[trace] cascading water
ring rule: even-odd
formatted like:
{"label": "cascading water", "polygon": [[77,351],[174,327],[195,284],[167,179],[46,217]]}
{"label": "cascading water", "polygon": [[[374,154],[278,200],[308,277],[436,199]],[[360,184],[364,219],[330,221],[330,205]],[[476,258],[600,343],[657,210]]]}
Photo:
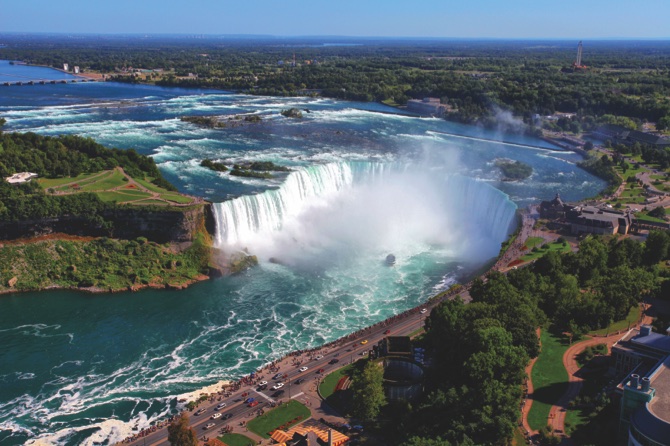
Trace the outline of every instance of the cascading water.
{"label": "cascading water", "polygon": [[353,181],[352,171],[349,165],[345,163],[329,163],[329,164],[310,166],[290,174],[283,185],[278,189],[266,191],[257,195],[240,197],[223,203],[216,204],[214,210],[217,226],[216,243],[220,246],[224,245],[233,246],[247,243],[260,234],[267,234],[281,228],[282,222],[299,214],[308,200],[319,197],[325,198],[340,191],[343,187],[351,185]]}
{"label": "cascading water", "polygon": [[[360,209],[349,211],[353,218],[341,220],[342,226],[363,224],[381,214],[384,218],[382,225],[407,224],[409,218],[434,220],[435,233],[443,233],[438,238],[460,244],[464,250],[488,245],[487,254],[496,255],[491,250],[507,237],[516,207],[505,194],[484,182],[455,174],[434,173],[426,175],[427,170],[408,163],[386,163],[353,161],[308,166],[290,174],[283,185],[278,188],[257,195],[240,197],[214,206],[217,228],[216,241],[219,246],[242,247],[281,232],[287,223],[301,218],[301,214],[320,208],[327,212],[328,205],[337,206],[338,217],[347,212],[346,198],[355,200],[358,188],[375,187],[364,195],[374,211],[362,218]],[[293,239],[304,237],[304,230],[296,230]],[[426,206],[417,210],[412,205],[423,200]],[[407,190],[411,192],[404,203],[401,196]],[[397,200],[393,196],[393,187],[398,187]],[[385,201],[390,209],[378,208]],[[470,243],[463,245],[463,237],[470,239]],[[369,232],[379,233],[379,227]],[[315,224],[313,217],[309,223]],[[448,233],[452,237],[442,237]],[[428,234],[427,239],[435,238]],[[359,216],[357,222],[353,215]]]}

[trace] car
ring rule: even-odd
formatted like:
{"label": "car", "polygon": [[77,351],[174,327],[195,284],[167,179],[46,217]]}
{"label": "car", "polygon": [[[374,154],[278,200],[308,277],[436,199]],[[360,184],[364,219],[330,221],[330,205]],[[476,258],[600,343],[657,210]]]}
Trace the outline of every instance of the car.
{"label": "car", "polygon": [[304,381],[305,383],[305,379],[301,378],[294,380],[294,384],[298,385],[303,383]]}
{"label": "car", "polygon": [[216,419],[221,417],[223,415],[220,413],[215,413],[209,418],[214,419]]}
{"label": "car", "polygon": [[313,359],[318,360],[323,359],[323,355],[318,355]]}
{"label": "car", "polygon": [[257,390],[262,390],[260,391],[267,389],[268,385],[267,384],[263,384],[258,386]]}
{"label": "car", "polygon": [[269,383],[266,381],[260,381],[259,384],[259,386],[267,385]]}
{"label": "car", "polygon": [[359,343],[362,345],[366,345],[368,342],[368,340],[364,340]]}
{"label": "car", "polygon": [[425,314],[428,310],[425,308],[421,309],[420,312],[421,314]]}
{"label": "car", "polygon": [[259,403],[258,401],[253,401],[247,405],[249,406],[247,407],[254,407],[260,404]]}
{"label": "car", "polygon": [[388,329],[384,331],[384,334],[387,335],[391,333],[391,331],[392,330]]}
{"label": "car", "polygon": [[308,370],[308,367],[304,366],[300,368],[299,371],[300,372],[304,372]]}
{"label": "car", "polygon": [[332,356],[337,357],[341,354],[338,352],[336,353]]}
{"label": "car", "polygon": [[273,385],[272,390],[277,390],[283,387],[284,385],[283,383],[279,382],[274,386]]}
{"label": "car", "polygon": [[207,410],[204,408],[202,408],[198,410],[193,414],[196,416],[198,416],[204,413]]}
{"label": "car", "polygon": [[203,428],[205,430],[213,428],[213,427],[217,425],[214,423],[210,423],[206,424]]}
{"label": "car", "polygon": [[335,358],[334,358],[330,360],[329,363],[330,364],[335,364],[339,362],[339,359]]}
{"label": "car", "polygon": [[250,403],[255,401],[255,398],[249,398],[245,400],[245,403]]}
{"label": "car", "polygon": [[233,414],[229,413],[222,415],[222,420],[226,420],[232,418]]}
{"label": "car", "polygon": [[325,372],[325,369],[322,368],[318,370],[318,371],[316,372],[321,374]]}
{"label": "car", "polygon": [[273,393],[271,396],[276,398],[284,394],[286,392],[282,389],[280,389]]}
{"label": "car", "polygon": [[215,410],[217,410],[217,411],[222,409],[226,407],[227,404],[225,403],[221,403],[216,406]]}
{"label": "car", "polygon": [[272,377],[272,380],[277,380],[282,378],[283,377],[283,373],[278,373]]}

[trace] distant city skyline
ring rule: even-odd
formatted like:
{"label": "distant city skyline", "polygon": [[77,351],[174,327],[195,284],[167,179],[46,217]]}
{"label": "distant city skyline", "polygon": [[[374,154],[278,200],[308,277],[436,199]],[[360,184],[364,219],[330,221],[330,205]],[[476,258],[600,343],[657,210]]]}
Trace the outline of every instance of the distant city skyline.
{"label": "distant city skyline", "polygon": [[188,2],[145,0],[117,0],[106,2],[87,0],[33,0],[11,1],[7,0],[0,16],[0,32],[22,32],[124,34],[170,34],[308,36],[475,38],[525,39],[547,38],[551,39],[670,38],[667,20],[670,15],[670,3],[666,0],[648,0],[640,4],[621,0],[566,0],[559,2],[531,0],[474,0],[469,2],[448,0],[413,1],[385,0],[340,0],[336,1],[302,0],[258,0],[247,2],[220,0],[195,0]]}

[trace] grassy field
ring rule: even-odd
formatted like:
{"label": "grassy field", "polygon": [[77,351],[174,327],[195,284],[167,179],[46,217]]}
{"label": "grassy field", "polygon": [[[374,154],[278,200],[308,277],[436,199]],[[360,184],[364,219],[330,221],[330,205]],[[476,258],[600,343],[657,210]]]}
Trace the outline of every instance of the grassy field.
{"label": "grassy field", "polygon": [[115,170],[110,172],[110,174],[99,177],[95,179],[92,183],[84,185],[80,184],[82,191],[90,192],[95,191],[106,191],[115,188],[124,186],[127,182],[123,174],[119,170]]}
{"label": "grassy field", "polygon": [[528,423],[532,429],[538,430],[547,425],[549,413],[552,405],[556,403],[566,390],[568,383],[568,375],[562,363],[563,356],[568,347],[567,341],[550,333],[546,330],[542,330],[541,336],[542,350],[532,370],[531,377],[534,386],[533,403],[528,414]]}
{"label": "grassy field", "polygon": [[251,439],[241,434],[232,433],[230,434],[226,434],[217,438],[222,441],[227,445],[230,446],[252,446],[256,443]]}
{"label": "grassy field", "polygon": [[142,205],[149,205],[164,206],[168,206],[169,204],[163,201],[154,199],[145,199],[147,200],[142,200],[134,202],[131,204]]}
{"label": "grassy field", "polygon": [[538,245],[541,245],[544,241],[545,240],[541,237],[529,237],[526,241],[525,245],[528,249],[532,249],[534,247]]}
{"label": "grassy field", "polygon": [[[144,198],[149,198],[151,195],[145,192],[137,191],[108,191],[103,192],[96,192],[102,201],[109,202],[124,202],[137,200],[141,200]],[[129,194],[128,192],[134,192],[133,194]]]}
{"label": "grassy field", "polygon": [[319,391],[322,397],[326,399],[331,396],[334,392],[337,384],[340,379],[345,376],[351,376],[354,370],[354,363],[347,366],[337,370],[331,373],[324,378],[319,387]]}
{"label": "grassy field", "polygon": [[187,204],[192,202],[193,200],[189,197],[174,193],[165,193],[160,195],[162,199],[164,199],[175,203],[182,204]]}
{"label": "grassy field", "polygon": [[81,174],[75,177],[56,178],[52,179],[46,178],[39,178],[38,183],[45,189],[52,188],[56,188],[65,184],[82,182],[91,177],[99,174],[99,172],[95,173],[89,173]]}
{"label": "grassy field", "polygon": [[159,187],[152,183],[151,182],[151,178],[148,177],[143,179],[137,178],[133,178],[136,182],[140,184],[147,189],[151,191],[159,193],[163,193],[168,192],[164,189]]}
{"label": "grassy field", "polygon": [[[153,205],[166,206],[170,204],[189,204],[193,202],[192,198],[173,191],[169,191],[151,183],[152,178],[133,178],[140,186],[130,184],[120,170],[115,169],[91,174],[84,174],[74,177],[51,179],[39,179],[39,184],[46,189],[52,189],[56,192],[72,193],[81,192],[95,192],[104,202],[116,202],[120,203],[133,201],[138,205]],[[149,199],[153,196],[146,190],[159,194],[160,198],[170,203],[159,200]],[[77,185],[77,189],[72,188],[73,183]]]}
{"label": "grassy field", "polygon": [[524,261],[530,261],[539,258],[543,256],[550,251],[557,251],[561,253],[570,252],[571,248],[568,243],[565,244],[557,242],[549,243],[546,248],[539,247],[537,252],[530,252],[522,257],[520,258]]}
{"label": "grassy field", "polygon": [[598,330],[594,331],[588,334],[595,335],[606,335],[606,334],[622,330],[626,330],[630,326],[634,325],[640,318],[641,310],[639,306],[634,306],[629,312],[629,313],[625,319],[615,322],[608,327]]}
{"label": "grassy field", "polygon": [[[270,438],[269,433],[283,425],[294,425],[307,420],[310,416],[310,410],[302,404],[294,400],[292,400],[287,403],[268,411],[263,415],[248,422],[247,426],[249,430],[264,438]],[[300,421],[291,422],[299,417]]]}
{"label": "grassy field", "polygon": [[667,223],[666,221],[655,217],[652,217],[648,215],[641,212],[635,214],[636,219],[643,221],[647,221],[661,223]]}

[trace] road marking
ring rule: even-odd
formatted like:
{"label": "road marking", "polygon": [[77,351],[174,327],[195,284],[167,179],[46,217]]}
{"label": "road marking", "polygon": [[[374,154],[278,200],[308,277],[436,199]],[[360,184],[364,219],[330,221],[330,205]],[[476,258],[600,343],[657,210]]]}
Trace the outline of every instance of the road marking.
{"label": "road marking", "polygon": [[295,395],[291,396],[291,399],[296,398],[304,394],[304,392],[301,392]]}
{"label": "road marking", "polygon": [[273,403],[276,401],[274,400],[263,393],[260,392],[254,389],[254,392],[261,396],[270,402]]}

